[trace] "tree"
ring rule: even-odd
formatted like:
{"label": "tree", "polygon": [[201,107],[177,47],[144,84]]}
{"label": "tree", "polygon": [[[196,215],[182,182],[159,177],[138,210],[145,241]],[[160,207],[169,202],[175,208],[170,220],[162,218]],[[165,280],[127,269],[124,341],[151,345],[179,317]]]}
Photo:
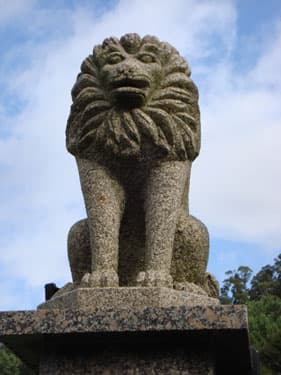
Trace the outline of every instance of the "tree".
{"label": "tree", "polygon": [[[270,295],[264,295],[258,300],[249,302],[248,306],[249,328],[251,345],[257,349],[260,354],[261,361],[263,366],[266,366],[262,373],[275,374],[281,374],[281,298]],[[270,372],[271,369],[275,372]]]}
{"label": "tree", "polygon": [[262,268],[253,278],[251,282],[250,297],[251,300],[256,300],[260,298],[264,295],[273,295],[277,296],[281,298],[281,254],[279,254],[277,258],[274,259],[274,265],[267,265]]}
{"label": "tree", "polygon": [[274,293],[274,288],[275,284],[274,277],[274,267],[270,265],[266,265],[254,276],[251,282],[250,297],[251,300],[256,300],[260,298],[264,295],[273,295]]}
{"label": "tree", "polygon": [[247,304],[248,308],[249,330],[251,346],[259,351],[261,362],[261,375],[281,375],[281,254],[274,260],[274,264],[265,266],[250,280],[252,275],[252,271],[249,267],[241,266],[236,270],[226,272],[227,277],[223,282],[220,298],[222,304],[230,303],[235,304],[239,303]]}
{"label": "tree", "polygon": [[229,271],[225,273],[228,277],[223,282],[223,286],[221,290],[220,300],[222,304],[244,304],[248,302],[249,298],[249,290],[247,286],[250,279],[253,271],[249,267],[245,266],[240,266],[237,270]]}
{"label": "tree", "polygon": [[279,373],[280,375],[281,371],[281,329],[279,329],[265,345],[264,348],[262,355],[262,361],[273,370]]}

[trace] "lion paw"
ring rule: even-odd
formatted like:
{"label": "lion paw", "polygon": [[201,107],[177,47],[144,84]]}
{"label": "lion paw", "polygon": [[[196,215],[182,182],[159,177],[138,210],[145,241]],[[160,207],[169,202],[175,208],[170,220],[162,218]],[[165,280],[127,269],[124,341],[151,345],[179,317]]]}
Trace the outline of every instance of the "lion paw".
{"label": "lion paw", "polygon": [[95,271],[91,273],[86,273],[83,277],[81,283],[83,285],[90,287],[98,288],[99,287],[118,287],[119,285],[119,281],[117,273],[113,270],[106,270],[104,271]]}
{"label": "lion paw", "polygon": [[146,287],[167,287],[172,288],[173,286],[173,280],[170,274],[164,271],[160,271],[150,270],[149,271],[143,272],[139,272],[136,282],[137,286]]}

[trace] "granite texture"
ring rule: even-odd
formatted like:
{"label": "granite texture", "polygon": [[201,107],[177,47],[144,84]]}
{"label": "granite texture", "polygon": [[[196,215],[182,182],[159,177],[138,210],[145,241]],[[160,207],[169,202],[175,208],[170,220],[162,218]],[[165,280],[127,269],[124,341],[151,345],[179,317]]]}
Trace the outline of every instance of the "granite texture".
{"label": "granite texture", "polygon": [[90,311],[85,310],[57,309],[30,311],[6,312],[0,313],[0,340],[13,350],[39,374],[116,374],[120,373],[129,374],[213,374],[220,375],[249,374],[251,368],[247,327],[247,312],[245,306],[231,306],[211,305],[209,306],[191,306],[129,309],[125,308],[100,308]]}
{"label": "granite texture", "polygon": [[154,307],[138,309],[116,308],[102,308],[91,311],[77,310],[41,309],[34,311],[0,312],[0,330],[1,336],[18,335],[41,334],[71,333],[78,332],[108,332],[149,331],[176,330],[202,330],[247,329],[247,314],[246,307],[242,306],[232,306],[211,305],[207,306]]}
{"label": "granite texture", "polygon": [[218,287],[215,279],[206,272],[209,248],[209,236],[205,225],[189,214],[188,201],[190,173],[192,161],[198,156],[200,145],[200,117],[197,88],[190,78],[190,70],[187,63],[172,46],[151,36],[142,38],[135,34],[126,34],[121,39],[109,38],[94,48],[93,53],[83,61],[77,80],[72,90],[73,101],[66,129],[66,142],[68,150],[76,157],[87,214],[87,219],[77,222],[70,230],[68,240],[68,254],[74,283],[82,283],[92,287],[109,287],[128,286],[185,288],[184,283],[194,283],[203,288],[212,297],[218,297]]}
{"label": "granite texture", "polygon": [[39,375],[64,375],[68,374],[77,375],[93,375],[110,374],[139,375],[143,374],[150,375],[158,374],[177,375],[214,375],[214,361],[205,353],[199,354],[195,352],[186,353],[186,350],[176,348],[164,350],[160,352],[150,347],[146,350],[138,351],[132,349],[125,346],[116,351],[114,347],[103,349],[93,353],[93,351],[87,354],[63,353],[58,356],[58,352],[53,352],[43,358],[40,367]]}
{"label": "granite texture", "polygon": [[247,329],[247,311],[245,306],[232,306],[211,305],[205,306],[156,307],[135,309],[128,309],[124,307],[114,308],[98,308],[91,311],[83,310],[78,310],[40,309],[33,311],[0,312],[0,336],[19,335],[46,334],[54,334],[88,332],[126,332],[133,331],[137,332],[148,331],[163,331],[178,330],[182,331],[199,330],[242,330]]}
{"label": "granite texture", "polygon": [[135,287],[103,288],[78,288],[72,284],[68,284],[65,288],[56,293],[52,298],[39,306],[40,309],[63,309],[90,310],[105,307],[118,308],[121,306],[128,309],[135,309],[145,307],[172,307],[179,306],[214,305],[220,303],[217,299],[208,297],[206,292],[193,284],[194,293],[192,293],[192,285],[190,285],[190,291],[179,291],[168,288]]}

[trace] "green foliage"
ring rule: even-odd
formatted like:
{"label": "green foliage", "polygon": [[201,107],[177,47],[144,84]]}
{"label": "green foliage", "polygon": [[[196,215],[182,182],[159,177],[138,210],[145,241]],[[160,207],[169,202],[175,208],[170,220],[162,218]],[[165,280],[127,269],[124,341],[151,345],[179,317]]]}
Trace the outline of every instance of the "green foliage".
{"label": "green foliage", "polygon": [[3,375],[34,375],[34,373],[25,366],[16,355],[15,355],[7,348],[3,346],[1,347],[0,348],[0,374]]}
{"label": "green foliage", "polygon": [[7,349],[3,346],[0,350],[0,374],[3,375],[20,375],[20,360],[12,353]]}
{"label": "green foliage", "polygon": [[262,356],[262,358],[263,362],[275,371],[277,371],[280,375],[281,371],[281,329],[278,330],[266,344],[263,351]]}
{"label": "green foliage", "polygon": [[275,296],[265,295],[258,300],[249,302],[248,306],[249,326],[251,345],[259,351],[262,364],[268,368],[267,373],[271,370],[273,370],[272,374],[281,373],[281,298]]}
{"label": "green foliage", "polygon": [[273,295],[281,298],[281,254],[279,254],[277,258],[274,259],[274,264],[265,266],[255,275],[253,277],[250,283],[250,289],[248,285],[252,275],[252,271],[249,267],[241,266],[236,270],[228,271],[225,273],[228,277],[223,281],[223,285],[221,289],[220,299],[222,304],[244,304],[251,300],[257,300],[266,295]]}
{"label": "green foliage", "polygon": [[250,291],[250,297],[252,300],[256,300],[260,298],[264,295],[270,295],[274,294],[274,281],[273,277],[274,273],[274,267],[270,265],[266,265],[254,276],[251,282],[252,287]]}
{"label": "green foliage", "polygon": [[260,298],[264,295],[273,295],[277,296],[281,298],[281,254],[279,254],[277,258],[273,260],[275,261],[273,265],[267,265],[262,268],[253,278],[251,282],[250,299],[252,300],[256,300]]}
{"label": "green foliage", "polygon": [[227,277],[223,282],[223,287],[221,288],[221,292],[220,299],[222,304],[244,304],[248,302],[249,298],[249,290],[247,285],[251,277],[253,271],[248,267],[244,266],[239,266],[238,270],[228,271],[226,273]]}
{"label": "green foliage", "polygon": [[252,301],[248,303],[249,327],[251,334],[251,343],[259,352],[263,351],[267,343],[277,332],[281,330],[281,299],[275,296],[267,295],[256,301]]}
{"label": "green foliage", "polygon": [[259,352],[261,361],[261,375],[281,375],[281,253],[274,261],[274,265],[265,265],[250,281],[252,275],[252,271],[249,267],[241,266],[236,270],[226,272],[227,277],[223,282],[220,298],[222,304],[247,304],[248,308],[249,326],[250,339],[251,345]]}
{"label": "green foliage", "polygon": [[273,370],[267,367],[262,363],[261,362],[260,374],[263,375],[280,375],[280,373],[277,373]]}

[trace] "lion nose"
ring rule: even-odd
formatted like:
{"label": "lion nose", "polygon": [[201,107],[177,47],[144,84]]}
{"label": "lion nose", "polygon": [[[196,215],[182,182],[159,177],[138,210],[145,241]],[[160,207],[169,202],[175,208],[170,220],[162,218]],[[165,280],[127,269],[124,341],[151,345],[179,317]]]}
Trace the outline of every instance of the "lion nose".
{"label": "lion nose", "polygon": [[137,62],[133,62],[127,61],[125,62],[119,66],[118,73],[118,74],[122,75],[126,77],[131,77],[135,75],[137,66]]}

